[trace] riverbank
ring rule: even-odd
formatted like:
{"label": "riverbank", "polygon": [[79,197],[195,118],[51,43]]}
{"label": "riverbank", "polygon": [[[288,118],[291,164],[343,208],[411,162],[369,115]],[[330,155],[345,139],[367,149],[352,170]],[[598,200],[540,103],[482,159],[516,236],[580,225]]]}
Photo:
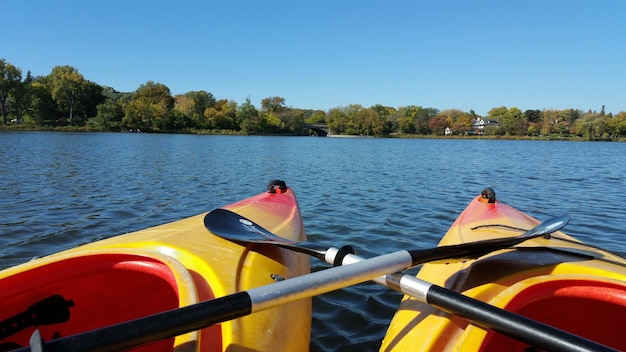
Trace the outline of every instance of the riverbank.
{"label": "riverbank", "polygon": [[[585,138],[581,136],[553,134],[549,136],[522,136],[500,135],[434,135],[404,134],[397,133],[389,135],[377,137],[377,136],[337,135],[329,135],[330,138],[389,138],[412,139],[460,139],[464,140],[468,139],[487,140],[529,140],[564,141],[586,141],[621,142],[626,142],[626,137],[611,138],[609,137],[599,137],[592,139]],[[0,125],[0,131],[45,131],[68,132],[111,132],[116,133],[116,131],[102,131],[86,126],[33,126],[26,124],[18,124],[14,125]],[[182,134],[215,135],[249,135],[241,131],[229,130],[204,130],[190,129],[172,132],[145,132],[149,133]],[[136,132],[118,131],[117,133],[138,133]],[[278,136],[297,136],[295,135],[275,135]],[[301,137],[309,137],[304,135]]]}

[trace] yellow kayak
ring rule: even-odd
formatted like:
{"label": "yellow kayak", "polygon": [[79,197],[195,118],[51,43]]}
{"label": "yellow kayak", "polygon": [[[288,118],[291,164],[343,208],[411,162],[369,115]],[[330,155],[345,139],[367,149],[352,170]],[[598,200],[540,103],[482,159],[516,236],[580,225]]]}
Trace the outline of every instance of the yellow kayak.
{"label": "yellow kayak", "polygon": [[[526,241],[514,248],[496,251],[476,259],[458,262],[424,264],[416,277],[465,295],[619,350],[626,350],[626,338],[622,322],[626,314],[626,260],[619,256],[579,241],[561,232],[557,232],[546,238],[542,237]],[[381,351],[536,351],[533,347],[459,317],[440,311],[414,298],[405,296],[391,322],[381,347]],[[440,241],[439,246],[460,244],[493,238],[514,237],[537,225],[539,221],[495,199],[493,190],[487,189],[467,206]]]}
{"label": "yellow kayak", "polygon": [[[307,255],[276,247],[253,250],[216,236],[206,230],[203,220],[206,213],[178,221],[107,239],[34,260],[0,272],[0,351],[27,346],[36,329],[44,342],[186,306],[310,273],[310,260]],[[158,341],[132,349],[138,351],[304,351],[309,349],[311,317],[311,299],[304,299],[172,338]],[[281,182],[272,182],[266,192],[224,207],[254,221],[276,234],[293,241],[305,241],[306,236],[295,194]]]}

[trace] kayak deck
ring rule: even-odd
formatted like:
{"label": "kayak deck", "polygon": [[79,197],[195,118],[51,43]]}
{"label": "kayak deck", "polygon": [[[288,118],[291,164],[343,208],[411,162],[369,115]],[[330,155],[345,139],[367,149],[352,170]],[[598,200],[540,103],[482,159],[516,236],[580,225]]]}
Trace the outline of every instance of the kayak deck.
{"label": "kayak deck", "polygon": [[[206,230],[203,221],[205,213],[178,221],[92,243],[22,264],[0,272],[0,351],[27,345],[36,327],[45,341],[67,336],[185,306],[272,283],[278,280],[310,273],[310,260],[308,256],[279,248],[271,248],[254,251],[216,236]],[[296,302],[132,349],[136,351],[160,351],[287,350],[293,348],[307,350],[310,338],[311,300],[301,300]],[[223,207],[252,219],[277,235],[296,241],[305,241],[306,235],[295,195],[290,188],[280,188]],[[61,299],[34,315],[28,308],[52,296]],[[24,315],[34,317],[35,321],[23,320]],[[3,330],[2,320],[8,328]],[[289,328],[290,334],[282,333]]]}
{"label": "kayak deck", "polygon": [[[547,324],[620,350],[626,350],[626,338],[619,322],[626,313],[626,260],[614,254],[588,246],[558,231],[550,239],[538,238],[525,242],[514,249],[501,250],[473,260],[443,264],[425,264],[416,276],[421,279]],[[464,319],[438,310],[411,297],[404,297],[390,325],[380,351],[404,350],[445,351],[530,351],[532,347],[491,330],[476,325]],[[490,203],[479,195],[468,206],[451,226],[439,245],[451,245],[487,239],[516,236],[537,225],[538,221],[501,202]]]}

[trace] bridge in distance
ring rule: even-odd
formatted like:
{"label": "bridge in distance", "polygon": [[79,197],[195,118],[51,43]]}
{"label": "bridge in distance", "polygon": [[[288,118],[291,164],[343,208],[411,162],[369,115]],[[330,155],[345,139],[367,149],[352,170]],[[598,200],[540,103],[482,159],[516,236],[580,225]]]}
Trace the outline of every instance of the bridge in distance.
{"label": "bridge in distance", "polygon": [[330,134],[332,134],[327,124],[323,124],[319,123],[317,124],[304,124],[303,127],[304,132],[307,133],[310,129],[314,132],[319,136],[327,136]]}

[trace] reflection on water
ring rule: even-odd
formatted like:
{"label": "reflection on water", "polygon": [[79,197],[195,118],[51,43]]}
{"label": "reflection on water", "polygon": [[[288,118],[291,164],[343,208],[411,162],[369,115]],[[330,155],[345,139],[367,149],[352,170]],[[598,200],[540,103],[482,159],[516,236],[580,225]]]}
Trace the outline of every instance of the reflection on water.
{"label": "reflection on water", "polygon": [[[624,176],[626,169],[626,144],[530,141],[354,139],[290,137],[249,137],[96,133],[0,132],[0,267],[5,268],[33,258],[104,238],[198,214],[261,192],[270,179],[282,178],[296,191],[310,241],[337,246],[353,244],[361,256],[369,257],[402,249],[433,247],[467,203],[486,186],[494,187],[499,199],[520,209],[541,220],[566,213],[573,218],[565,231],[591,243],[625,254],[623,225],[626,221],[626,190]],[[377,350],[401,296],[375,284],[365,283],[314,298],[312,351]],[[314,271],[324,268],[324,264],[312,261]]]}

